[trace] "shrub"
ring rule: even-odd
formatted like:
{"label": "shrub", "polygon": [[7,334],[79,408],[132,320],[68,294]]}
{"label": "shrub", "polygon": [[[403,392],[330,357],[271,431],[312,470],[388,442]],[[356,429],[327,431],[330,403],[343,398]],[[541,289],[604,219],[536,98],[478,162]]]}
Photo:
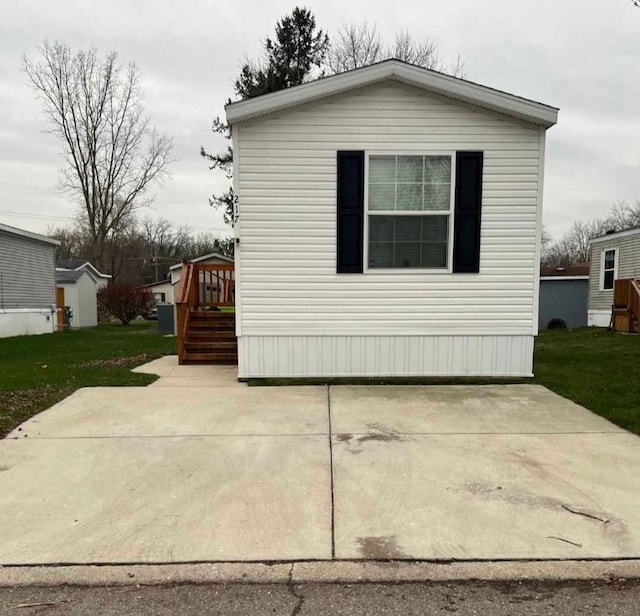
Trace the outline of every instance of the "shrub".
{"label": "shrub", "polygon": [[139,288],[126,284],[121,284],[113,283],[99,289],[97,297],[99,310],[106,312],[118,319],[123,325],[127,325],[130,321],[140,315],[146,314],[151,308],[153,304],[153,299],[151,294],[147,289]]}

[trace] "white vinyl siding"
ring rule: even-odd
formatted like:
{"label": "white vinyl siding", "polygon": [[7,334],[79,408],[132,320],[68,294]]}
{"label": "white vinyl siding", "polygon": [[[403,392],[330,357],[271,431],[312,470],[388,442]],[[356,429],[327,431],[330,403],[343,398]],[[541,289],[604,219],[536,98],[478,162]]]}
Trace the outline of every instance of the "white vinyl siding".
{"label": "white vinyl siding", "polygon": [[[236,257],[241,273],[238,328],[240,336],[351,336],[506,335],[529,336],[534,333],[534,286],[536,266],[536,232],[540,150],[545,131],[537,126],[472,107],[391,81],[348,94],[232,126],[240,217],[235,231],[241,242]],[[479,274],[453,274],[443,270],[370,270],[363,274],[336,274],[336,150],[363,150],[367,153],[410,153],[423,154],[475,150],[484,151],[483,200]]]}
{"label": "white vinyl siding", "polygon": [[[603,277],[602,268],[604,251],[616,249],[616,271],[615,278],[625,279],[630,278],[640,278],[640,229],[635,233],[630,233],[621,237],[615,236],[592,243],[590,255],[589,292],[589,311],[607,311],[609,315],[613,301],[613,289],[605,290],[602,284]],[[607,319],[603,317],[602,323]]]}

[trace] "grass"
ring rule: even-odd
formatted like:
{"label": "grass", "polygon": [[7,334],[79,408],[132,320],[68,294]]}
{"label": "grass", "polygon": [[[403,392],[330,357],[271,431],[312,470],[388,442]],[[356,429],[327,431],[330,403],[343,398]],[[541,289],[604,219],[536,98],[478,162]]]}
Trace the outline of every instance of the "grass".
{"label": "grass", "polygon": [[[128,326],[108,325],[57,334],[0,339],[0,437],[25,420],[82,387],[95,386],[147,385],[155,380],[156,376],[131,373],[131,368],[163,355],[175,353],[176,345],[175,338],[160,337],[156,332],[156,323],[136,322]],[[536,339],[535,358],[535,381],[593,411],[629,431],[640,434],[640,336],[615,334],[596,328],[545,331]],[[479,379],[458,379],[453,382],[487,382]],[[506,378],[503,382],[514,382]]]}
{"label": "grass", "polygon": [[156,380],[156,376],[132,373],[131,368],[161,356],[177,352],[175,338],[158,336],[155,322],[135,322],[127,326],[107,325],[60,333],[35,336],[24,336],[0,339],[0,437],[5,435],[23,421],[54,404],[81,387],[98,386],[147,385]]}
{"label": "grass", "polygon": [[615,334],[599,328],[580,328],[582,329],[543,331],[536,340],[534,364],[535,381],[591,410],[623,428],[640,435],[640,336],[634,335]]}

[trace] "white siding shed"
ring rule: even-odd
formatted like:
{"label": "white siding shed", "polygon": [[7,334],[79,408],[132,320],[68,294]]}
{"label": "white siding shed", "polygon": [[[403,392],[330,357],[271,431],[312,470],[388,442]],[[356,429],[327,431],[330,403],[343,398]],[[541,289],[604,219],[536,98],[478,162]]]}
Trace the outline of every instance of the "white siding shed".
{"label": "white siding shed", "polygon": [[[533,339],[537,332],[537,300],[545,131],[554,123],[558,110],[396,61],[387,62],[228,106],[227,113],[232,129],[234,152],[234,184],[238,200],[238,220],[236,224],[236,308],[240,378],[374,376],[532,376]],[[369,210],[370,161],[377,156],[387,160],[451,160],[450,210],[436,213],[446,216],[446,258],[438,267],[374,267],[375,260],[368,254],[373,206]],[[364,153],[364,205],[361,273],[338,273],[337,252],[337,153],[344,151]],[[482,153],[479,272],[454,274],[453,249],[457,215],[456,156],[460,151]],[[426,205],[427,182],[424,178],[423,198]]]}

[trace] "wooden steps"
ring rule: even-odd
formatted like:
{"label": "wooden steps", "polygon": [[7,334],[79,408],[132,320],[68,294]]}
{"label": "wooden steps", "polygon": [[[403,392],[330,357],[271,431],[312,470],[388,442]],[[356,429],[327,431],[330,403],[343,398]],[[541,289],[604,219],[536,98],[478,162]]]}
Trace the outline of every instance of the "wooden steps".
{"label": "wooden steps", "polygon": [[235,334],[235,313],[231,312],[195,310],[190,312],[186,336],[184,342],[184,353],[180,363],[187,364],[203,363],[208,364],[237,364],[237,340]]}

